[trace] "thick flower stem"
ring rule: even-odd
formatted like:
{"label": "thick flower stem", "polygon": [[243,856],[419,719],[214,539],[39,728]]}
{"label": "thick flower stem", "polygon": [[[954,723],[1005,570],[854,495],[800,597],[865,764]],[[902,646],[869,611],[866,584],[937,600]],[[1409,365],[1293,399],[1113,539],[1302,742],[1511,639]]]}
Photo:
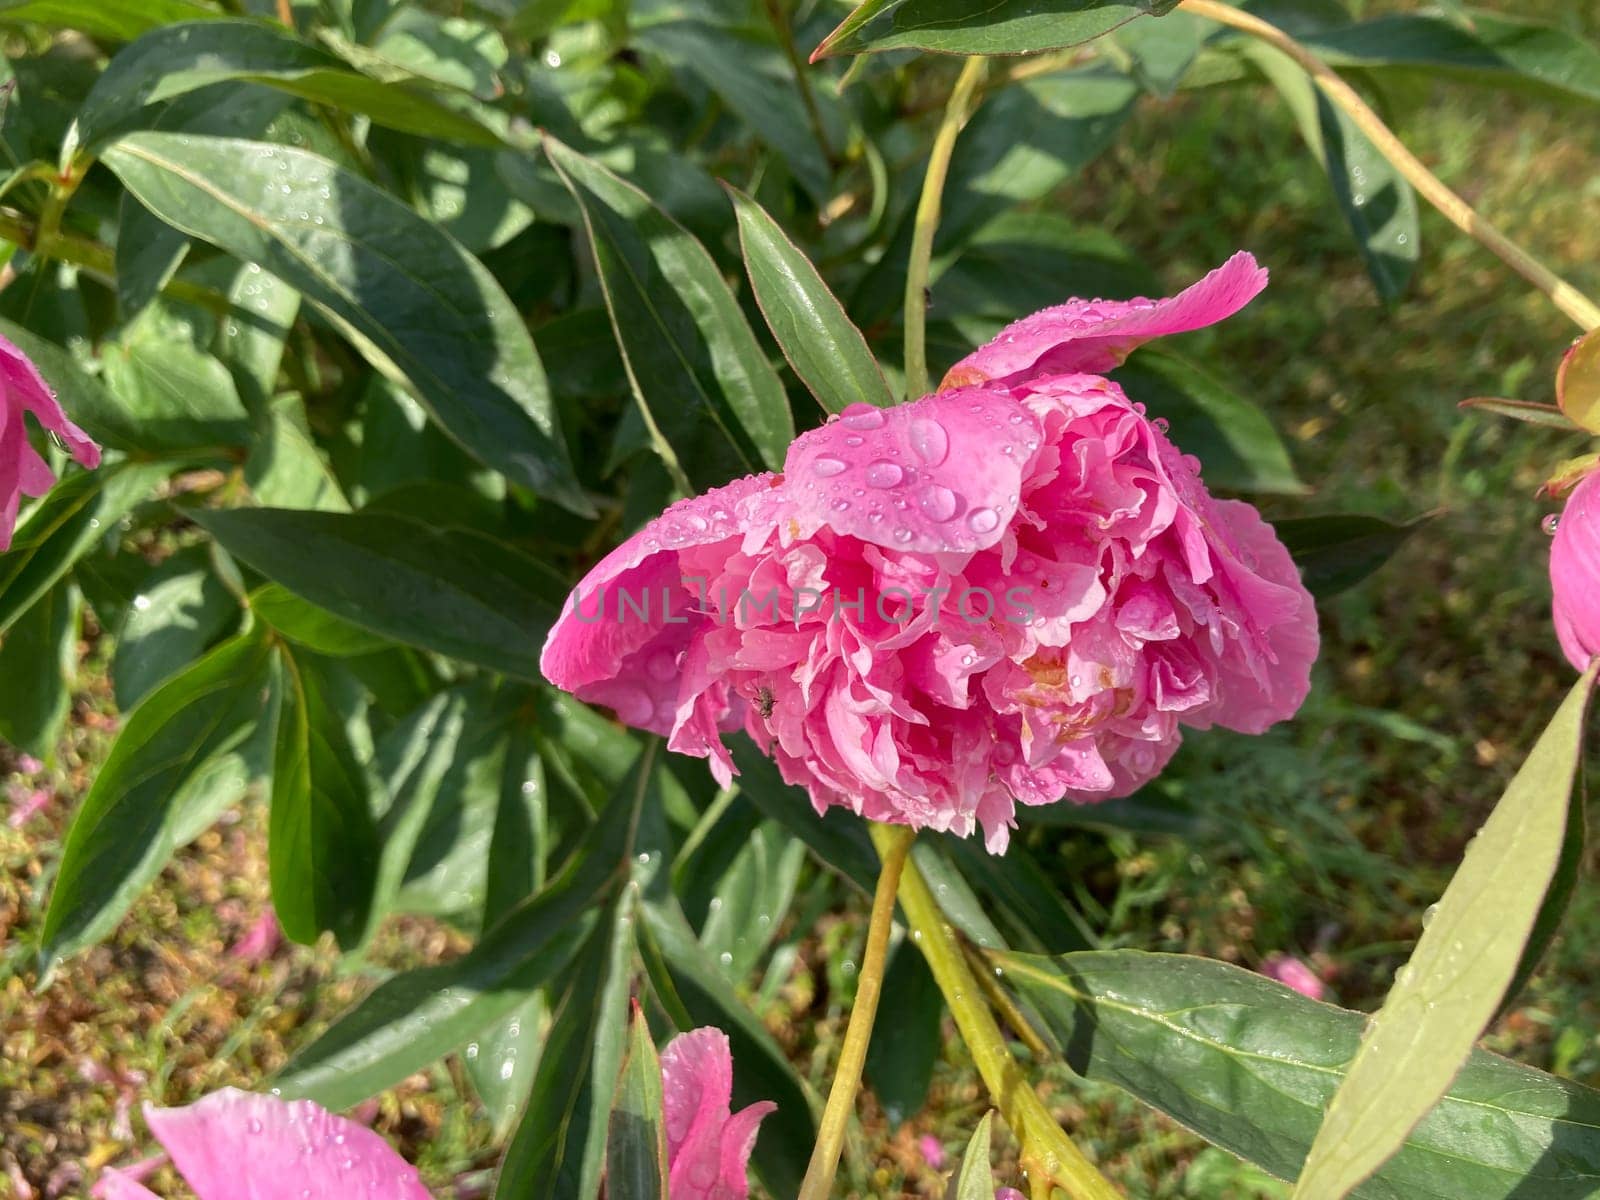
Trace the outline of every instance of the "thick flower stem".
{"label": "thick flower stem", "polygon": [[846,1130],[856,1099],[881,992],[888,941],[892,928],[896,894],[915,834],[909,827],[872,825],[872,833],[882,864],[874,895],[858,986],[839,1060],[819,1128],[818,1138],[797,1200],[829,1200]]}
{"label": "thick flower stem", "polygon": [[1409,150],[1351,86],[1311,50],[1265,20],[1216,0],[1182,0],[1179,7],[1190,13],[1248,33],[1290,57],[1314,79],[1328,99],[1340,107],[1412,186],[1454,225],[1484,245],[1551,300],[1554,305],[1586,331],[1600,327],[1600,305],[1555,274],[1500,231],[1444,183]]}
{"label": "thick flower stem", "polygon": [[905,376],[906,399],[914,399],[928,392],[929,382],[926,358],[926,324],[927,294],[934,238],[939,222],[942,194],[957,136],[970,115],[975,94],[988,62],[983,57],[968,57],[949,98],[931,150],[915,217],[907,272],[904,317]]}
{"label": "thick flower stem", "polygon": [[[1051,1184],[1074,1200],[1119,1200],[1119,1194],[1064,1133],[1039,1098],[1007,1046],[985,998],[983,988],[970,969],[959,944],[915,864],[907,863],[900,881],[899,900],[917,943],[950,1007],[959,1030],[995,1104],[1023,1147],[1022,1160],[1032,1178],[1031,1189],[1035,1197],[1047,1197]],[[882,855],[885,829],[874,825],[872,835]]]}

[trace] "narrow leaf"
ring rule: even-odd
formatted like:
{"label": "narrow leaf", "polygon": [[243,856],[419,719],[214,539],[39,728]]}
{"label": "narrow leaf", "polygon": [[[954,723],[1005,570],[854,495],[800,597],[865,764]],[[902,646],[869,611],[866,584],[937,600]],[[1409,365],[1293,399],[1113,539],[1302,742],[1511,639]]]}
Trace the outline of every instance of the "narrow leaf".
{"label": "narrow leaf", "polygon": [[110,40],[129,41],[149,30],[170,22],[221,17],[221,13],[195,0],[0,0],[0,22],[31,22],[58,29],[69,29]]}
{"label": "narrow leaf", "polygon": [[636,1005],[630,1031],[628,1056],[610,1119],[606,1160],[607,1194],[637,1200],[667,1200],[667,1148],[664,1123],[661,1065],[642,1011]]}
{"label": "narrow leaf", "polygon": [[865,340],[809,260],[776,223],[754,200],[729,184],[728,189],[737,214],[741,248],[757,302],[785,357],[824,409],[835,413],[852,403],[860,402],[888,407],[895,401]]}
{"label": "narrow leaf", "polygon": [[978,7],[960,0],[902,0],[891,4],[870,3],[871,13],[863,20],[853,15],[822,42],[812,60],[831,55],[914,49],[965,55],[1022,54],[1086,43],[1143,15],[1165,13],[1177,0],[1136,0],[1132,3],[1117,3],[1104,0],[1005,0]]}
{"label": "narrow leaf", "polygon": [[1305,585],[1316,597],[1327,597],[1353,586],[1383,565],[1407,539],[1432,517],[1426,515],[1405,524],[1397,524],[1366,515],[1338,514],[1274,521],[1274,529],[1300,568]]}
{"label": "narrow leaf", "polygon": [[34,604],[0,641],[0,679],[26,682],[26,686],[0,686],[0,738],[41,759],[53,758],[70,706],[70,687],[77,665],[79,594],[69,583],[59,584]]}
{"label": "narrow leaf", "polygon": [[957,1172],[950,1181],[945,1200],[992,1200],[995,1191],[991,1163],[991,1133],[993,1114],[986,1112],[972,1136]]}
{"label": "narrow leaf", "polygon": [[1309,1153],[1293,1195],[1341,1200],[1399,1149],[1414,1126],[1445,1093],[1508,989],[1559,861],[1566,838],[1570,794],[1583,743],[1584,720],[1597,669],[1593,665],[1574,686],[1474,840],[1385,1002],[1370,1024]]}

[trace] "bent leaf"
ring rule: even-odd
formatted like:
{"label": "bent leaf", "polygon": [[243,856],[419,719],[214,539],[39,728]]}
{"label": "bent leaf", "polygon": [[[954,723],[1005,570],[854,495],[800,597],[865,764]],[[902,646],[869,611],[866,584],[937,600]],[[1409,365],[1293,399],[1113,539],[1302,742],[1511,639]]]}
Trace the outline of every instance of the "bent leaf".
{"label": "bent leaf", "polygon": [[1320,516],[1280,520],[1273,523],[1274,530],[1301,569],[1304,584],[1313,595],[1322,599],[1355,585],[1383,565],[1415,531],[1432,518],[1428,514],[1402,525],[1369,516],[1356,514],[1333,514]]}
{"label": "bent leaf", "polygon": [[608,1194],[646,1200],[667,1200],[667,1152],[664,1122],[663,1083],[659,1058],[642,1011],[636,1005],[630,1033],[628,1054],[609,1125],[606,1161]]}
{"label": "bent leaf", "polygon": [[1408,1133],[1447,1089],[1510,986],[1566,843],[1569,800],[1582,746],[1585,714],[1598,667],[1591,666],[1574,686],[1468,849],[1460,866],[1366,1034],[1328,1111],[1295,1189],[1294,1197],[1338,1200],[1348,1194],[1402,1145]]}
{"label": "bent leaf", "polygon": [[1164,13],[1175,7],[1177,0],[1134,0],[1131,4],[1100,0],[1004,0],[979,7],[963,0],[903,0],[895,5],[869,2],[865,19],[854,13],[822,42],[812,60],[832,55],[915,49],[966,55],[1022,54],[1077,45],[1095,39],[1139,17]]}

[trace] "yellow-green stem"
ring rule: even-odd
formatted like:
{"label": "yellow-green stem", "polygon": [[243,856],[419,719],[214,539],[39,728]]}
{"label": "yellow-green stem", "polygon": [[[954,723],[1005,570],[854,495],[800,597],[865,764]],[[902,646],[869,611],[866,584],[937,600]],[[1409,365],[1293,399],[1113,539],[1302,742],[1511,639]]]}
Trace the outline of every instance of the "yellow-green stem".
{"label": "yellow-green stem", "polygon": [[928,391],[929,382],[926,359],[926,308],[933,244],[939,221],[943,189],[956,139],[971,112],[973,97],[986,69],[987,60],[981,57],[968,57],[949,98],[933,144],[915,217],[908,265],[904,315],[906,399],[915,399]]}
{"label": "yellow-green stem", "polygon": [[[950,1007],[960,1033],[996,1106],[1023,1147],[1022,1162],[1032,1175],[1034,1196],[1048,1194],[1039,1174],[1074,1200],[1119,1200],[1119,1194],[1065,1134],[1040,1099],[1012,1055],[985,1000],[982,986],[969,968],[960,945],[914,863],[907,863],[900,881],[899,900],[917,943]],[[871,829],[876,843],[882,835],[881,826]]]}
{"label": "yellow-green stem", "polygon": [[896,895],[915,832],[906,826],[873,826],[872,832],[882,864],[874,896],[858,986],[838,1064],[819,1128],[818,1139],[799,1193],[799,1200],[829,1200],[849,1120],[853,1111],[881,991],[888,940],[892,927]]}
{"label": "yellow-green stem", "polygon": [[1554,273],[1489,222],[1443,182],[1410,151],[1350,85],[1311,50],[1265,20],[1216,0],[1181,0],[1180,9],[1248,33],[1290,57],[1311,75],[1328,99],[1340,107],[1412,186],[1454,225],[1484,245],[1551,300],[1554,305],[1586,331],[1600,327],[1600,305]]}

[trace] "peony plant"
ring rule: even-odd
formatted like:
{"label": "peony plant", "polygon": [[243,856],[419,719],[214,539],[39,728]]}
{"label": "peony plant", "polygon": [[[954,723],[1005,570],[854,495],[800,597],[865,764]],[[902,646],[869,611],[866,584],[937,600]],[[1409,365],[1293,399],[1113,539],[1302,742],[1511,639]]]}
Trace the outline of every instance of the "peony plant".
{"label": "peony plant", "polygon": [[[1369,1017],[1324,1003],[1325,981],[1299,958],[1240,952],[1262,969],[1102,941],[1092,879],[1065,878],[1085,849],[1142,845],[1150,818],[1183,829],[1182,785],[1267,760],[1258,735],[1297,716],[1318,677],[1319,602],[1373,572],[1417,526],[1326,510],[1251,391],[1265,370],[1201,331],[1297,303],[1243,250],[1195,283],[1059,216],[1054,195],[1142,107],[1154,121],[1186,120],[1176,88],[1268,87],[1288,101],[1381,297],[1409,305],[1422,197],[1588,332],[1600,307],[1488,222],[1404,146],[1363,93],[1421,68],[1588,105],[1600,97],[1600,53],[1573,34],[1491,14],[1280,12],[1276,6],[1043,0],[1035,6],[643,4],[55,0],[0,5],[13,74],[0,131],[13,168],[0,185],[0,735],[24,775],[10,823],[28,837],[46,825],[81,640],[105,668],[118,728],[50,858],[23,983],[49,995],[61,967],[113,934],[181,847],[233,812],[262,830],[272,905],[232,942],[223,987],[318,942],[365,986],[351,1008],[248,1090],[186,1095],[162,1072],[142,1113],[161,1155],[100,1172],[95,1195],[142,1200],[166,1160],[200,1200],[431,1196],[449,1189],[352,1115],[445,1060],[489,1139],[463,1191],[492,1169],[496,1200],[733,1200],[878,1194],[868,1136],[928,1106],[935,1058],[976,1074],[959,1111],[982,1115],[959,1163],[919,1126],[903,1139],[955,1200],[1108,1200],[1126,1189],[1077,1120],[1079,1079],[1118,1089],[1309,1199],[1586,1196],[1600,1170],[1600,1092],[1474,1048],[1550,944],[1583,852],[1571,798],[1599,650],[1594,455],[1555,468],[1548,491],[1569,494],[1550,543],[1555,640],[1579,676],[1445,890],[1380,1011]],[[1468,403],[1567,432],[1600,433],[1600,343],[1590,331],[1561,362],[1556,406],[1503,398]],[[446,924],[460,954],[369,978],[401,916]],[[20,1195],[31,1183],[0,1128],[0,1161]],[[1176,755],[1185,739],[1226,752],[1214,769]]]}

